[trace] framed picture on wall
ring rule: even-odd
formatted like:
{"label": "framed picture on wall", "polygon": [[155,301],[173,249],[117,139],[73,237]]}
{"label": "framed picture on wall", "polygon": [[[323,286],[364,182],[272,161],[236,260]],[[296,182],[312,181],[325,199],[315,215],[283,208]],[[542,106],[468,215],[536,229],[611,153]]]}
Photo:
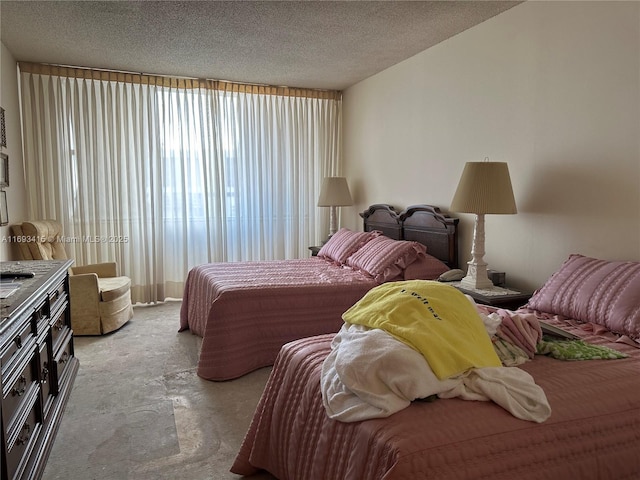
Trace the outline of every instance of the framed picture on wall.
{"label": "framed picture on wall", "polygon": [[4,154],[5,153],[0,153],[0,188],[7,187],[9,186],[9,160],[8,155]]}
{"label": "framed picture on wall", "polygon": [[0,109],[0,146],[2,147],[7,147],[6,140],[5,116],[5,111],[1,106]]}
{"label": "framed picture on wall", "polygon": [[7,200],[6,195],[6,191],[0,189],[0,226],[7,225],[9,223],[8,214]]}

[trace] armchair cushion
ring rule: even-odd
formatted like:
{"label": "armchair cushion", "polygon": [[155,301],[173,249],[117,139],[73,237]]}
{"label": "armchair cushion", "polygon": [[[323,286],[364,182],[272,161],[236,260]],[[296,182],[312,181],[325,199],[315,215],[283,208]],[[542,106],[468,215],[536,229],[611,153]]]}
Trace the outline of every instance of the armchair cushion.
{"label": "armchair cushion", "polygon": [[126,294],[126,293],[130,291],[131,280],[127,277],[122,276],[116,277],[98,278],[98,283],[101,299],[104,302],[110,302]]}

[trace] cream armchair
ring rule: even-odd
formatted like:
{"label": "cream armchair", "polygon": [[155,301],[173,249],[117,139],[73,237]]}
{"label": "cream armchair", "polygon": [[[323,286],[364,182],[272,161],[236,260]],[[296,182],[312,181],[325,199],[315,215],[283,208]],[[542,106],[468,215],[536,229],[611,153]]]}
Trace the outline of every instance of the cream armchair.
{"label": "cream armchair", "polygon": [[[125,276],[118,276],[116,263],[102,263],[92,265],[71,267],[70,272],[70,306],[72,327],[75,335],[101,335],[116,330],[126,323],[133,315],[130,290],[131,280]],[[62,239],[62,228],[60,222],[47,220],[26,222],[12,226],[14,236],[18,239],[20,255],[25,260],[50,260],[67,258]]]}

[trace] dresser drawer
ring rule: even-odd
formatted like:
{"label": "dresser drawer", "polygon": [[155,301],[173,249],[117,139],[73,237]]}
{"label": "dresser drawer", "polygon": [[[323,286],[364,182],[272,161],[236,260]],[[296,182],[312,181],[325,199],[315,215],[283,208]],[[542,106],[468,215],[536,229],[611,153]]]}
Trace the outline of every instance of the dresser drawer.
{"label": "dresser drawer", "polygon": [[34,355],[29,362],[24,365],[22,369],[17,372],[17,375],[13,376],[14,380],[3,389],[2,410],[2,418],[5,431],[8,437],[12,435],[15,429],[19,427],[20,412],[26,408],[24,404],[29,397],[33,396],[33,390],[38,388],[37,365],[37,360]]}
{"label": "dresser drawer", "polygon": [[47,330],[49,326],[49,304],[47,300],[43,300],[34,310],[32,316],[33,324],[35,327],[35,335],[37,336],[41,333]]}
{"label": "dresser drawer", "polygon": [[65,309],[59,311],[52,316],[51,329],[53,352],[57,352],[60,348],[63,341],[70,331],[70,327],[68,325],[66,321],[66,310]]}
{"label": "dresser drawer", "polygon": [[38,380],[42,394],[42,398],[45,420],[49,417],[51,406],[55,399],[55,388],[52,379],[51,363],[52,355],[50,355],[51,349],[50,344],[51,340],[48,336],[46,340],[40,347],[39,354],[39,375]]}
{"label": "dresser drawer", "polygon": [[7,436],[7,445],[6,462],[8,478],[13,480],[20,478],[29,462],[31,454],[38,440],[42,427],[42,422],[39,414],[40,410],[40,400],[37,390],[34,395],[29,395],[28,399],[30,402],[29,407],[20,418],[17,430],[11,436]]}
{"label": "dresser drawer", "polygon": [[[56,379],[57,379],[58,390],[65,381],[69,371],[70,362],[73,357],[73,347],[71,330],[65,334],[61,349],[56,354],[54,363]],[[55,392],[57,395],[58,391]]]}
{"label": "dresser drawer", "polygon": [[4,345],[0,354],[0,364],[2,372],[3,385],[6,385],[10,371],[15,364],[19,362],[19,359],[26,355],[32,350],[35,343],[34,326],[31,318],[27,318],[24,322],[17,330],[15,334],[12,333],[9,341]]}
{"label": "dresser drawer", "polygon": [[65,289],[66,280],[59,283],[48,295],[49,300],[49,304],[52,312],[60,308],[60,307],[65,301],[67,297],[66,288]]}

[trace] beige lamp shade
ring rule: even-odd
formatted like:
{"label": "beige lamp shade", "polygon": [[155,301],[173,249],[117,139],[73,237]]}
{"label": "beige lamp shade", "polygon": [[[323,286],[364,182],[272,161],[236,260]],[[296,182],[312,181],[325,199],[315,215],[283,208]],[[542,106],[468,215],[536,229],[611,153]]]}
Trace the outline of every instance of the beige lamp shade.
{"label": "beige lamp shade", "polygon": [[329,237],[336,233],[338,227],[337,212],[337,207],[353,205],[353,201],[350,194],[346,178],[342,177],[324,177],[317,206],[322,207],[330,207],[330,218]]}
{"label": "beige lamp shade", "polygon": [[515,214],[517,211],[507,163],[503,162],[466,162],[464,169],[450,207],[450,211],[481,214]]}
{"label": "beige lamp shade", "polygon": [[324,177],[317,206],[321,207],[342,206],[349,206],[354,204],[350,194],[346,178],[342,177]]}

